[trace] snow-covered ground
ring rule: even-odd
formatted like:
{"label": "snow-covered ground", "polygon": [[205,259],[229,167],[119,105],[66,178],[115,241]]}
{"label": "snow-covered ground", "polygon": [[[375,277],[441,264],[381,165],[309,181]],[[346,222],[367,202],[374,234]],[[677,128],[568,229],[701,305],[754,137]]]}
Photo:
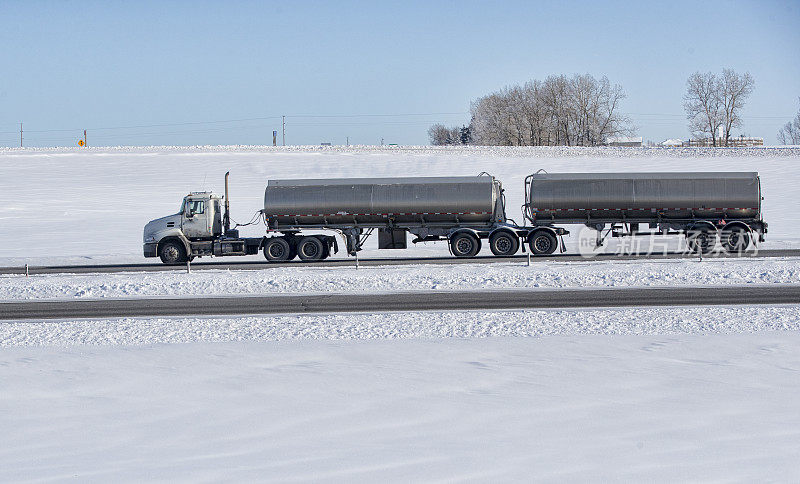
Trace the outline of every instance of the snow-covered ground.
{"label": "snow-covered ground", "polygon": [[800,258],[764,258],[706,259],[684,259],[562,262],[533,260],[529,267],[524,260],[486,264],[444,264],[328,267],[320,266],[278,267],[259,270],[203,270],[159,272],[71,274],[15,275],[0,275],[0,300],[135,298],[154,297],[209,296],[318,293],[474,290],[520,288],[561,288],[687,285],[691,286],[759,284],[800,284]]}
{"label": "snow-covered ground", "polygon": [[203,481],[272,482],[576,482],[797,481],[800,477],[800,413],[796,410],[800,392],[800,337],[795,330],[752,334],[519,338],[217,343],[125,347],[5,348],[0,354],[0,422],[5,444],[0,447],[0,480],[6,482],[76,481],[81,482]]}
{"label": "snow-covered ground", "polygon": [[[99,482],[196,481],[348,482],[359,481],[798,481],[800,372],[800,306],[731,306],[384,313],[0,322],[0,426],[6,445],[0,446],[0,481],[78,480]],[[176,211],[181,198],[190,190],[221,190],[223,173],[231,170],[233,217],[242,222],[260,207],[267,178],[492,174],[503,180],[512,217],[522,201],[523,176],[536,171],[760,171],[765,217],[771,228],[764,248],[800,247],[796,195],[800,174],[800,149],[635,149],[513,148],[122,147],[118,148],[0,150],[0,175],[6,202],[0,214],[0,265],[141,262],[141,230],[147,221]],[[640,261],[515,261],[487,264],[360,267],[302,267],[236,271],[0,276],[0,300],[16,300],[426,290],[800,283],[798,258]],[[446,255],[448,249],[440,244],[398,251],[365,250],[364,256]],[[259,235],[259,228],[247,228],[243,235]]]}
{"label": "snow-covered ground", "polygon": [[603,335],[609,336],[632,335],[721,334],[800,330],[800,305],[782,305],[778,306],[716,306],[682,307],[470,311],[433,311],[333,314],[267,315],[215,317],[114,318],[106,320],[25,321],[0,323],[0,346],[44,346],[59,347],[77,345],[152,345],[168,343],[295,340],[300,347],[310,340],[346,340],[356,347],[359,340],[382,339],[532,337]]}
{"label": "snow-covered ground", "polygon": [[[0,214],[3,230],[0,234],[0,266],[49,263],[141,262],[142,229],[148,220],[177,212],[181,198],[190,191],[210,190],[222,193],[224,172],[231,171],[231,201],[234,220],[245,223],[255,211],[263,208],[263,193],[268,178],[470,175],[487,171],[502,181],[507,195],[508,215],[521,222],[519,208],[523,201],[523,177],[542,168],[550,172],[679,171],[757,171],[761,174],[765,220],[770,224],[766,247],[800,247],[800,215],[796,201],[797,182],[800,178],[800,149],[716,149],[515,148],[481,147],[436,149],[429,147],[277,147],[122,147],[116,148],[0,149],[0,178],[3,182],[4,207]],[[444,244],[400,251],[374,251],[375,241],[370,241],[365,256],[379,254],[383,256],[448,254]],[[263,226],[244,229],[243,235],[263,235]]]}

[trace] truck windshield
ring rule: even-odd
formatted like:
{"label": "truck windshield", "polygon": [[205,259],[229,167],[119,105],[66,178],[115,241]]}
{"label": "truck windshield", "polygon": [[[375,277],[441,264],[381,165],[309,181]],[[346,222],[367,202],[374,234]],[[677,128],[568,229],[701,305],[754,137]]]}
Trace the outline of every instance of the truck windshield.
{"label": "truck windshield", "polygon": [[181,203],[180,208],[178,213],[184,213],[186,206],[186,202],[187,198],[184,198]]}

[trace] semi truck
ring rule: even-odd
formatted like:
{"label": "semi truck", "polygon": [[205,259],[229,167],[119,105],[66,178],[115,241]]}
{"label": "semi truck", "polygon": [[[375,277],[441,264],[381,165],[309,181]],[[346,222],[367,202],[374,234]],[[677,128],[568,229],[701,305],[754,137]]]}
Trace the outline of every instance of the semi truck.
{"label": "semi truck", "polygon": [[719,242],[725,251],[740,253],[764,238],[768,227],[762,216],[760,179],[756,172],[660,173],[547,173],[542,170],[525,178],[521,225],[506,216],[505,192],[500,181],[485,172],[477,176],[268,180],[262,207],[253,219],[266,226],[263,237],[240,237],[238,226],[231,227],[229,188],[229,172],[225,174],[225,195],[221,197],[209,192],[192,192],[184,197],[178,213],[150,221],[143,230],[144,257],[158,257],[166,264],[179,264],[202,256],[254,255],[262,251],[266,260],[276,262],[293,260],[320,261],[339,251],[340,240],[346,253],[354,256],[377,229],[378,249],[406,249],[409,233],[414,243],[446,240],[454,257],[475,257],[485,240],[495,256],[507,257],[528,249],[532,255],[552,254],[557,250],[566,251],[563,236],[570,233],[565,226],[583,225],[597,232],[595,244],[600,247],[608,237],[683,235],[690,251],[710,253]]}

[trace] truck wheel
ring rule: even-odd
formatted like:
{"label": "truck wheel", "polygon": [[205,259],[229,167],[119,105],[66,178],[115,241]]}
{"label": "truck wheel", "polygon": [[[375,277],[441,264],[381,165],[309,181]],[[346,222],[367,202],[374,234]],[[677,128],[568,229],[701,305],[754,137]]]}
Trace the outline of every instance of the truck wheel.
{"label": "truck wheel", "polygon": [[188,259],[185,248],[182,243],[175,241],[168,241],[161,246],[159,250],[159,257],[164,264],[174,265],[186,262]]}
{"label": "truck wheel", "polygon": [[710,230],[706,229],[691,229],[686,232],[687,244],[690,252],[697,253],[708,254],[712,252],[716,244],[716,234]]}
{"label": "truck wheel", "polygon": [[746,251],[750,244],[751,237],[747,230],[740,226],[729,229],[724,229],[721,234],[721,243],[723,248],[729,253],[735,253],[740,255]]}
{"label": "truck wheel", "polygon": [[297,245],[297,253],[301,260],[308,261],[314,261],[321,260],[324,255],[324,247],[321,241],[317,237],[311,236],[306,236],[301,239]]}
{"label": "truck wheel", "polygon": [[528,244],[532,254],[539,255],[546,255],[554,253],[557,247],[557,239],[551,232],[544,230],[540,230],[528,237]]}
{"label": "truck wheel", "polygon": [[519,238],[514,234],[504,231],[502,232],[497,232],[490,237],[490,249],[495,256],[512,256],[519,250]]}
{"label": "truck wheel", "polygon": [[263,248],[263,252],[266,259],[270,261],[286,261],[290,259],[291,253],[291,247],[284,237],[274,237],[267,240],[267,241]]}
{"label": "truck wheel", "polygon": [[469,233],[462,232],[451,237],[450,242],[452,253],[457,257],[465,258],[470,257],[474,257],[480,249],[480,242],[478,238]]}

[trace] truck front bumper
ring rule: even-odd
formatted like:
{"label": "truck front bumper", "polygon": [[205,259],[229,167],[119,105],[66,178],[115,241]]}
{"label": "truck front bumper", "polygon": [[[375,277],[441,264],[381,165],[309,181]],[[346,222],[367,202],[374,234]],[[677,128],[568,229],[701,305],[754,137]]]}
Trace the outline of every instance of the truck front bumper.
{"label": "truck front bumper", "polygon": [[148,242],[143,245],[143,249],[144,257],[157,257],[157,242]]}

